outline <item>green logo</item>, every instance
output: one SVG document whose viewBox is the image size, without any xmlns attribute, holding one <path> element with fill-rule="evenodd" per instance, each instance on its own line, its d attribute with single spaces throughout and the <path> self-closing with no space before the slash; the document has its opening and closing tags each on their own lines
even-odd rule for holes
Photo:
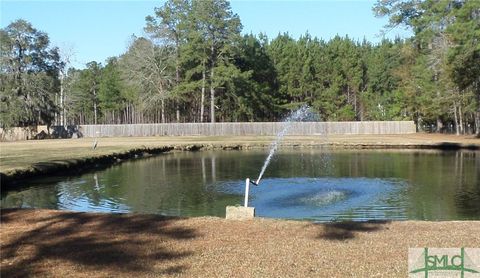
<svg viewBox="0 0 480 278">
<path fill-rule="evenodd" d="M 473 274 L 479 273 L 480 267 L 477 267 L 472 260 L 463 247 L 459 249 L 445 248 L 442 249 L 436 248 L 429 254 L 429 248 L 424 248 L 420 256 L 416 251 L 418 257 L 413 262 L 409 260 L 409 274 L 424 273 L 424 277 L 428 278 L 430 274 L 436 274 L 433 276 L 439 276 L 448 275 L 448 277 L 454 276 L 464 278 L 466 273 Z M 412 249 L 410 249 L 409 258 L 412 254 Z M 476 249 L 472 249 L 473 251 L 479 251 Z M 474 254 L 478 256 L 477 252 Z M 432 247 L 430 251 L 432 251 Z"/>
</svg>

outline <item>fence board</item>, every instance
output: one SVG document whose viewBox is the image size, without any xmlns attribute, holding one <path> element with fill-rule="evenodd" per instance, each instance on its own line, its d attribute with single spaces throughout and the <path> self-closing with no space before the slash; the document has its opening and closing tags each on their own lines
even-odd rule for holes
<svg viewBox="0 0 480 278">
<path fill-rule="evenodd" d="M 271 122 L 243 122 L 241 123 L 179 123 L 157 124 L 140 124 L 118 125 L 83 125 L 79 126 L 79 130 L 84 137 L 118 137 L 137 136 L 141 137 L 150 136 L 189 136 L 193 135 L 212 136 L 218 136 L 267 135 L 272 136 L 277 134 L 285 127 L 285 123 Z M 289 135 L 301 135 L 358 134 L 410 134 L 416 132 L 414 121 L 369 121 L 367 122 L 298 122 L 292 123 L 287 133 Z"/>
</svg>

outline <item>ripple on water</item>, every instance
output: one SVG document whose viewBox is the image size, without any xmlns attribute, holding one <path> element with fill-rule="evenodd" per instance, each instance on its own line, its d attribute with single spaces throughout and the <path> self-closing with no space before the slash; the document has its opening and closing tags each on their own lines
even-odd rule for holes
<svg viewBox="0 0 480 278">
<path fill-rule="evenodd" d="M 309 219 L 321 221 L 343 220 L 386 219 L 392 219 L 391 215 L 394 211 L 397 219 L 402 219 L 406 217 L 403 211 L 398 211 L 398 203 L 404 201 L 398 198 L 393 198 L 407 183 L 397 179 L 347 178 L 274 178 L 270 179 L 264 179 L 258 187 L 250 186 L 250 206 L 256 207 L 256 215 L 266 217 L 304 219 Z M 244 181 L 231 181 L 215 185 L 216 190 L 223 192 L 244 195 Z"/>
<path fill-rule="evenodd" d="M 310 206 L 319 207 L 324 206 L 338 202 L 347 199 L 351 193 L 351 192 L 339 190 L 331 190 L 333 191 L 329 191 L 316 193 L 310 196 L 301 197 L 293 201 L 298 203 L 303 204 Z"/>
</svg>

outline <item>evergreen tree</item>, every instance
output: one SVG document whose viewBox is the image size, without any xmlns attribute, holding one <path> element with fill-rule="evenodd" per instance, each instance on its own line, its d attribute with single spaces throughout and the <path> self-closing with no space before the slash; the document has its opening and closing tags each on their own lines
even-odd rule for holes
<svg viewBox="0 0 480 278">
<path fill-rule="evenodd" d="M 177 90 L 182 79 L 181 59 L 182 53 L 181 54 L 182 46 L 186 43 L 187 35 L 188 18 L 190 13 L 191 5 L 190 1 L 186 0 L 169 0 L 160 8 L 155 8 L 155 17 L 149 16 L 146 17 L 147 24 L 145 29 L 154 39 L 160 39 L 161 47 L 169 46 L 173 48 L 175 64 L 175 76 L 171 99 L 175 99 L 176 122 L 180 122 L 180 108 L 179 103 L 182 98 L 183 90 Z"/>
<path fill-rule="evenodd" d="M 389 16 L 389 27 L 404 25 L 411 27 L 415 34 L 413 41 L 418 51 L 418 58 L 423 60 L 425 54 L 428 60 L 423 64 L 431 72 L 435 97 L 431 97 L 432 105 L 427 109 L 432 112 L 436 118 L 437 126 L 442 125 L 441 118 L 446 112 L 442 107 L 452 106 L 453 108 L 454 122 L 457 134 L 465 131 L 465 96 L 469 91 L 478 92 L 478 82 L 480 74 L 478 63 L 480 58 L 478 43 L 480 36 L 480 3 L 476 1 L 416 1 L 412 0 L 406 1 L 396 0 L 392 1 L 378 1 L 374 8 L 375 13 L 379 16 Z M 480 129 L 480 100 L 476 100 L 477 111 L 474 117 L 477 133 Z M 428 96 L 428 91 L 424 95 Z"/>
<path fill-rule="evenodd" d="M 24 20 L 16 20 L 0 31 L 0 48 L 1 54 L 0 69 L 0 127 L 7 128 L 18 126 L 25 127 L 40 124 L 40 123 L 50 125 L 53 121 L 58 108 L 55 104 L 55 96 L 59 89 L 58 71 L 61 65 L 58 49 L 49 47 L 49 38 L 47 34 L 36 29 L 28 22 Z"/>
<path fill-rule="evenodd" d="M 122 110 L 126 107 L 126 101 L 124 85 L 122 80 L 121 73 L 118 67 L 118 62 L 117 58 L 110 58 L 107 62 L 106 66 L 102 70 L 101 78 L 98 90 L 98 96 L 99 106 L 105 116 L 109 115 L 110 119 L 106 122 L 114 122 L 118 123 L 122 121 L 119 118 Z"/>
<path fill-rule="evenodd" d="M 207 47 L 209 79 L 210 91 L 210 121 L 215 123 L 216 93 L 221 90 L 225 80 L 225 71 L 232 72 L 239 74 L 238 70 L 232 62 L 235 49 L 234 49 L 240 38 L 240 32 L 242 27 L 238 16 L 232 12 L 229 2 L 225 0 L 203 0 L 203 1 L 193 1 L 193 19 Z"/>
<path fill-rule="evenodd" d="M 238 118 L 249 121 L 267 121 L 278 118 L 279 114 L 281 101 L 278 94 L 278 90 L 276 80 L 277 77 L 273 63 L 267 52 L 268 40 L 265 35 L 260 34 L 258 38 L 251 34 L 243 37 L 240 46 L 240 53 L 235 62 L 237 66 L 242 72 L 246 72 L 250 71 L 251 77 L 245 81 L 245 87 L 239 90 L 239 107 Z"/>
</svg>

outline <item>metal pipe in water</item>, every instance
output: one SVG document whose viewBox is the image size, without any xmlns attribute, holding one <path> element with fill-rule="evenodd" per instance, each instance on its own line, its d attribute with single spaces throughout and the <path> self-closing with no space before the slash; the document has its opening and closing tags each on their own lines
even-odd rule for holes
<svg viewBox="0 0 480 278">
<path fill-rule="evenodd" d="M 245 195 L 244 206 L 247 207 L 248 207 L 248 203 L 249 187 L 250 183 L 254 184 L 252 185 L 258 186 L 258 183 L 251 180 L 249 179 L 251 178 L 247 178 L 246 180 L 245 191 Z"/>
<path fill-rule="evenodd" d="M 246 180 L 245 191 L 245 195 L 244 206 L 247 207 L 248 207 L 248 202 L 249 188 L 250 180 L 248 177 Z"/>
</svg>

